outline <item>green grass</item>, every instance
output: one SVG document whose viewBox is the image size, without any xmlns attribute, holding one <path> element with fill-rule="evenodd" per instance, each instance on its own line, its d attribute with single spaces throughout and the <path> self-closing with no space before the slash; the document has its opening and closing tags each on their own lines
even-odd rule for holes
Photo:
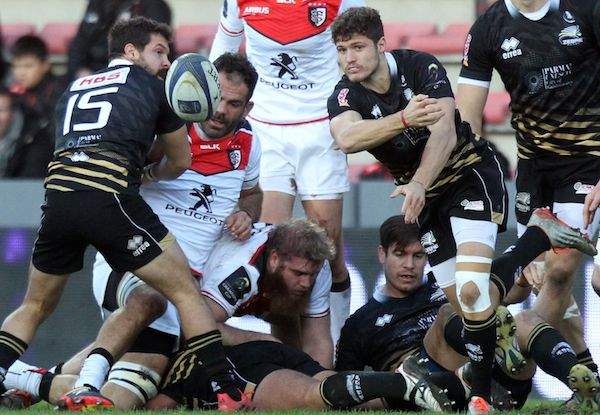
<svg viewBox="0 0 600 415">
<path fill-rule="evenodd" d="M 590 415 L 593 413 L 582 410 L 574 411 L 568 411 L 560 407 L 560 402 L 552 401 L 530 400 L 522 410 L 507 412 L 495 412 L 499 415 L 501 414 L 510 415 L 559 415 Z M 173 410 L 171 411 L 152 412 L 150 411 L 124 411 L 119 413 L 130 415 L 154 415 L 161 413 L 172 415 L 190 413 L 183 410 Z M 315 415 L 320 412 L 305 410 L 307 411 L 297 410 L 293 411 L 264 412 L 264 414 L 275 415 L 279 413 L 289 415 Z M 40 403 L 32 407 L 27 411 L 39 414 L 46 413 L 55 413 L 49 405 Z M 412 414 L 429 415 L 434 412 L 403 412 L 404 415 Z M 15 411 L 4 410 L 0 410 L 0 414 L 15 414 Z M 221 415 L 216 411 L 206 411 L 206 415 Z M 374 411 L 369 413 L 375 415 L 384 413 L 386 412 Z M 261 415 L 261 411 L 252 412 L 253 415 Z"/>
</svg>

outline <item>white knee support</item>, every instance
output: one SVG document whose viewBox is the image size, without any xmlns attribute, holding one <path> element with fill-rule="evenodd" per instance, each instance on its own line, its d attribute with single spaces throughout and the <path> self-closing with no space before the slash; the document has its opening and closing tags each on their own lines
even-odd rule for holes
<svg viewBox="0 0 600 415">
<path fill-rule="evenodd" d="M 109 373 L 108 382 L 118 385 L 130 391 L 138 397 L 141 401 L 145 403 L 156 396 L 161 379 L 160 375 L 153 370 L 139 364 L 120 361 L 115 363 Z"/>
<path fill-rule="evenodd" d="M 457 295 L 460 304 L 463 311 L 467 313 L 477 313 L 482 312 L 491 307 L 491 301 L 489 291 L 489 283 L 490 277 L 489 273 L 481 272 L 457 270 L 455 274 Z M 461 291 L 463 286 L 470 282 L 474 283 L 477 287 L 479 291 L 479 296 L 475 302 L 471 305 L 468 305 L 463 302 L 461 298 Z M 479 256 L 474 256 L 460 255 L 456 257 L 457 268 L 459 268 L 461 264 L 469 263 L 486 264 L 491 264 L 492 259 L 490 258 Z"/>
</svg>

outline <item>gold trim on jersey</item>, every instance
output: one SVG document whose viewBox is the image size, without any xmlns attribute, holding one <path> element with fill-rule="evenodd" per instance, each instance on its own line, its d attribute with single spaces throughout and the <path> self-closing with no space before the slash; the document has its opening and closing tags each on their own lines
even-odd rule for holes
<svg viewBox="0 0 600 415">
<path fill-rule="evenodd" d="M 73 189 L 72 189 L 58 185 L 52 184 L 47 184 L 46 187 L 47 189 L 51 189 L 66 192 L 70 192 L 75 190 Z"/>
<path fill-rule="evenodd" d="M 58 169 L 80 174 L 82 175 L 94 177 L 106 179 L 126 188 L 128 184 L 126 180 L 118 179 L 111 174 L 99 172 L 84 168 L 80 167 L 76 167 L 67 165 L 57 165 L 49 168 L 48 171 L 54 170 Z"/>
<path fill-rule="evenodd" d="M 90 180 L 83 179 L 73 176 L 69 176 L 57 174 L 52 174 L 46 178 L 45 183 L 47 183 L 53 180 L 72 181 L 96 189 L 104 191 L 111 193 L 118 193 L 117 190 L 109 187 Z"/>
</svg>

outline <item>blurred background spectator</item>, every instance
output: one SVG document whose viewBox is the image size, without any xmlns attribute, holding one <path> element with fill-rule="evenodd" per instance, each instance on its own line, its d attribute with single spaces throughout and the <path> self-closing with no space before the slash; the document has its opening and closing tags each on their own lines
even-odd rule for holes
<svg viewBox="0 0 600 415">
<path fill-rule="evenodd" d="M 40 121 L 36 115 L 19 103 L 17 98 L 12 95 L 8 89 L 0 86 L 0 177 L 21 178 L 44 178 L 46 171 L 47 165 L 51 159 L 54 145 L 53 137 L 48 130 L 48 124 Z"/>
<path fill-rule="evenodd" d="M 70 79 L 86 75 L 96 71 L 106 66 L 108 61 L 108 50 L 107 37 L 110 27 L 117 21 L 121 19 L 128 19 L 134 16 L 145 16 L 166 24 L 171 25 L 172 15 L 169 5 L 163 0 L 90 0 L 83 19 L 79 26 L 78 31 L 70 46 L 68 57 L 68 75 Z"/>
</svg>

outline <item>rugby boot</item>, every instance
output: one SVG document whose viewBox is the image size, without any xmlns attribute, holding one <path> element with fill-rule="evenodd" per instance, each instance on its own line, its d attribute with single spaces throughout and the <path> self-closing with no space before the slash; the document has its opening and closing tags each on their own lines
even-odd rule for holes
<svg viewBox="0 0 600 415">
<path fill-rule="evenodd" d="M 17 389 L 10 389 L 2 394 L 0 397 L 0 408 L 4 408 L 13 410 L 20 409 L 26 409 L 36 402 L 33 396 L 29 393 L 25 391 Z"/>
<path fill-rule="evenodd" d="M 496 326 L 496 338 L 495 359 L 497 364 L 508 374 L 514 375 L 521 372 L 527 363 L 518 346 L 515 334 L 517 329 L 513 316 L 507 308 L 503 306 L 498 306 L 496 313 L 497 317 Z"/>
<path fill-rule="evenodd" d="M 251 409 L 252 405 L 250 397 L 245 393 L 238 390 L 240 394 L 240 399 L 236 400 L 226 393 L 217 393 L 217 406 L 219 411 L 226 412 L 232 412 L 242 410 L 246 410 Z"/>
<path fill-rule="evenodd" d="M 590 409 L 595 411 L 600 410 L 600 384 L 593 371 L 586 366 L 581 364 L 576 364 L 571 368 L 568 379 L 569 381 L 569 386 L 574 393 L 572 399 L 582 408 Z"/>
<path fill-rule="evenodd" d="M 421 359 L 416 356 L 410 356 L 399 366 L 396 372 L 404 377 L 407 387 L 405 399 L 425 409 L 437 412 L 452 412 L 452 403 L 448 398 L 445 392 L 429 380 L 429 373 L 425 366 L 427 359 Z"/>
<path fill-rule="evenodd" d="M 470 415 L 486 415 L 491 413 L 494 411 L 492 407 L 484 398 L 476 396 L 472 396 L 469 402 L 467 413 Z"/>
<path fill-rule="evenodd" d="M 111 400 L 101 395 L 97 389 L 88 385 L 84 385 L 84 386 L 76 388 L 67 393 L 59 398 L 56 409 L 61 410 L 76 411 L 74 412 L 85 411 L 92 411 L 108 409 L 113 409 L 114 405 Z"/>
<path fill-rule="evenodd" d="M 595 246 L 577 229 L 571 227 L 559 219 L 547 208 L 536 208 L 533 212 L 527 225 L 528 227 L 537 226 L 547 235 L 555 252 L 561 248 L 573 248 L 594 257 L 597 253 Z"/>
<path fill-rule="evenodd" d="M 516 408 L 517 403 L 512 396 L 512 392 L 504 387 L 499 383 L 492 379 L 491 386 L 491 404 L 493 408 L 502 411 L 508 411 Z M 471 370 L 471 363 L 469 361 L 455 370 L 455 374 L 460 380 L 464 388 L 467 395 L 471 393 L 471 381 L 472 377 Z"/>
</svg>

